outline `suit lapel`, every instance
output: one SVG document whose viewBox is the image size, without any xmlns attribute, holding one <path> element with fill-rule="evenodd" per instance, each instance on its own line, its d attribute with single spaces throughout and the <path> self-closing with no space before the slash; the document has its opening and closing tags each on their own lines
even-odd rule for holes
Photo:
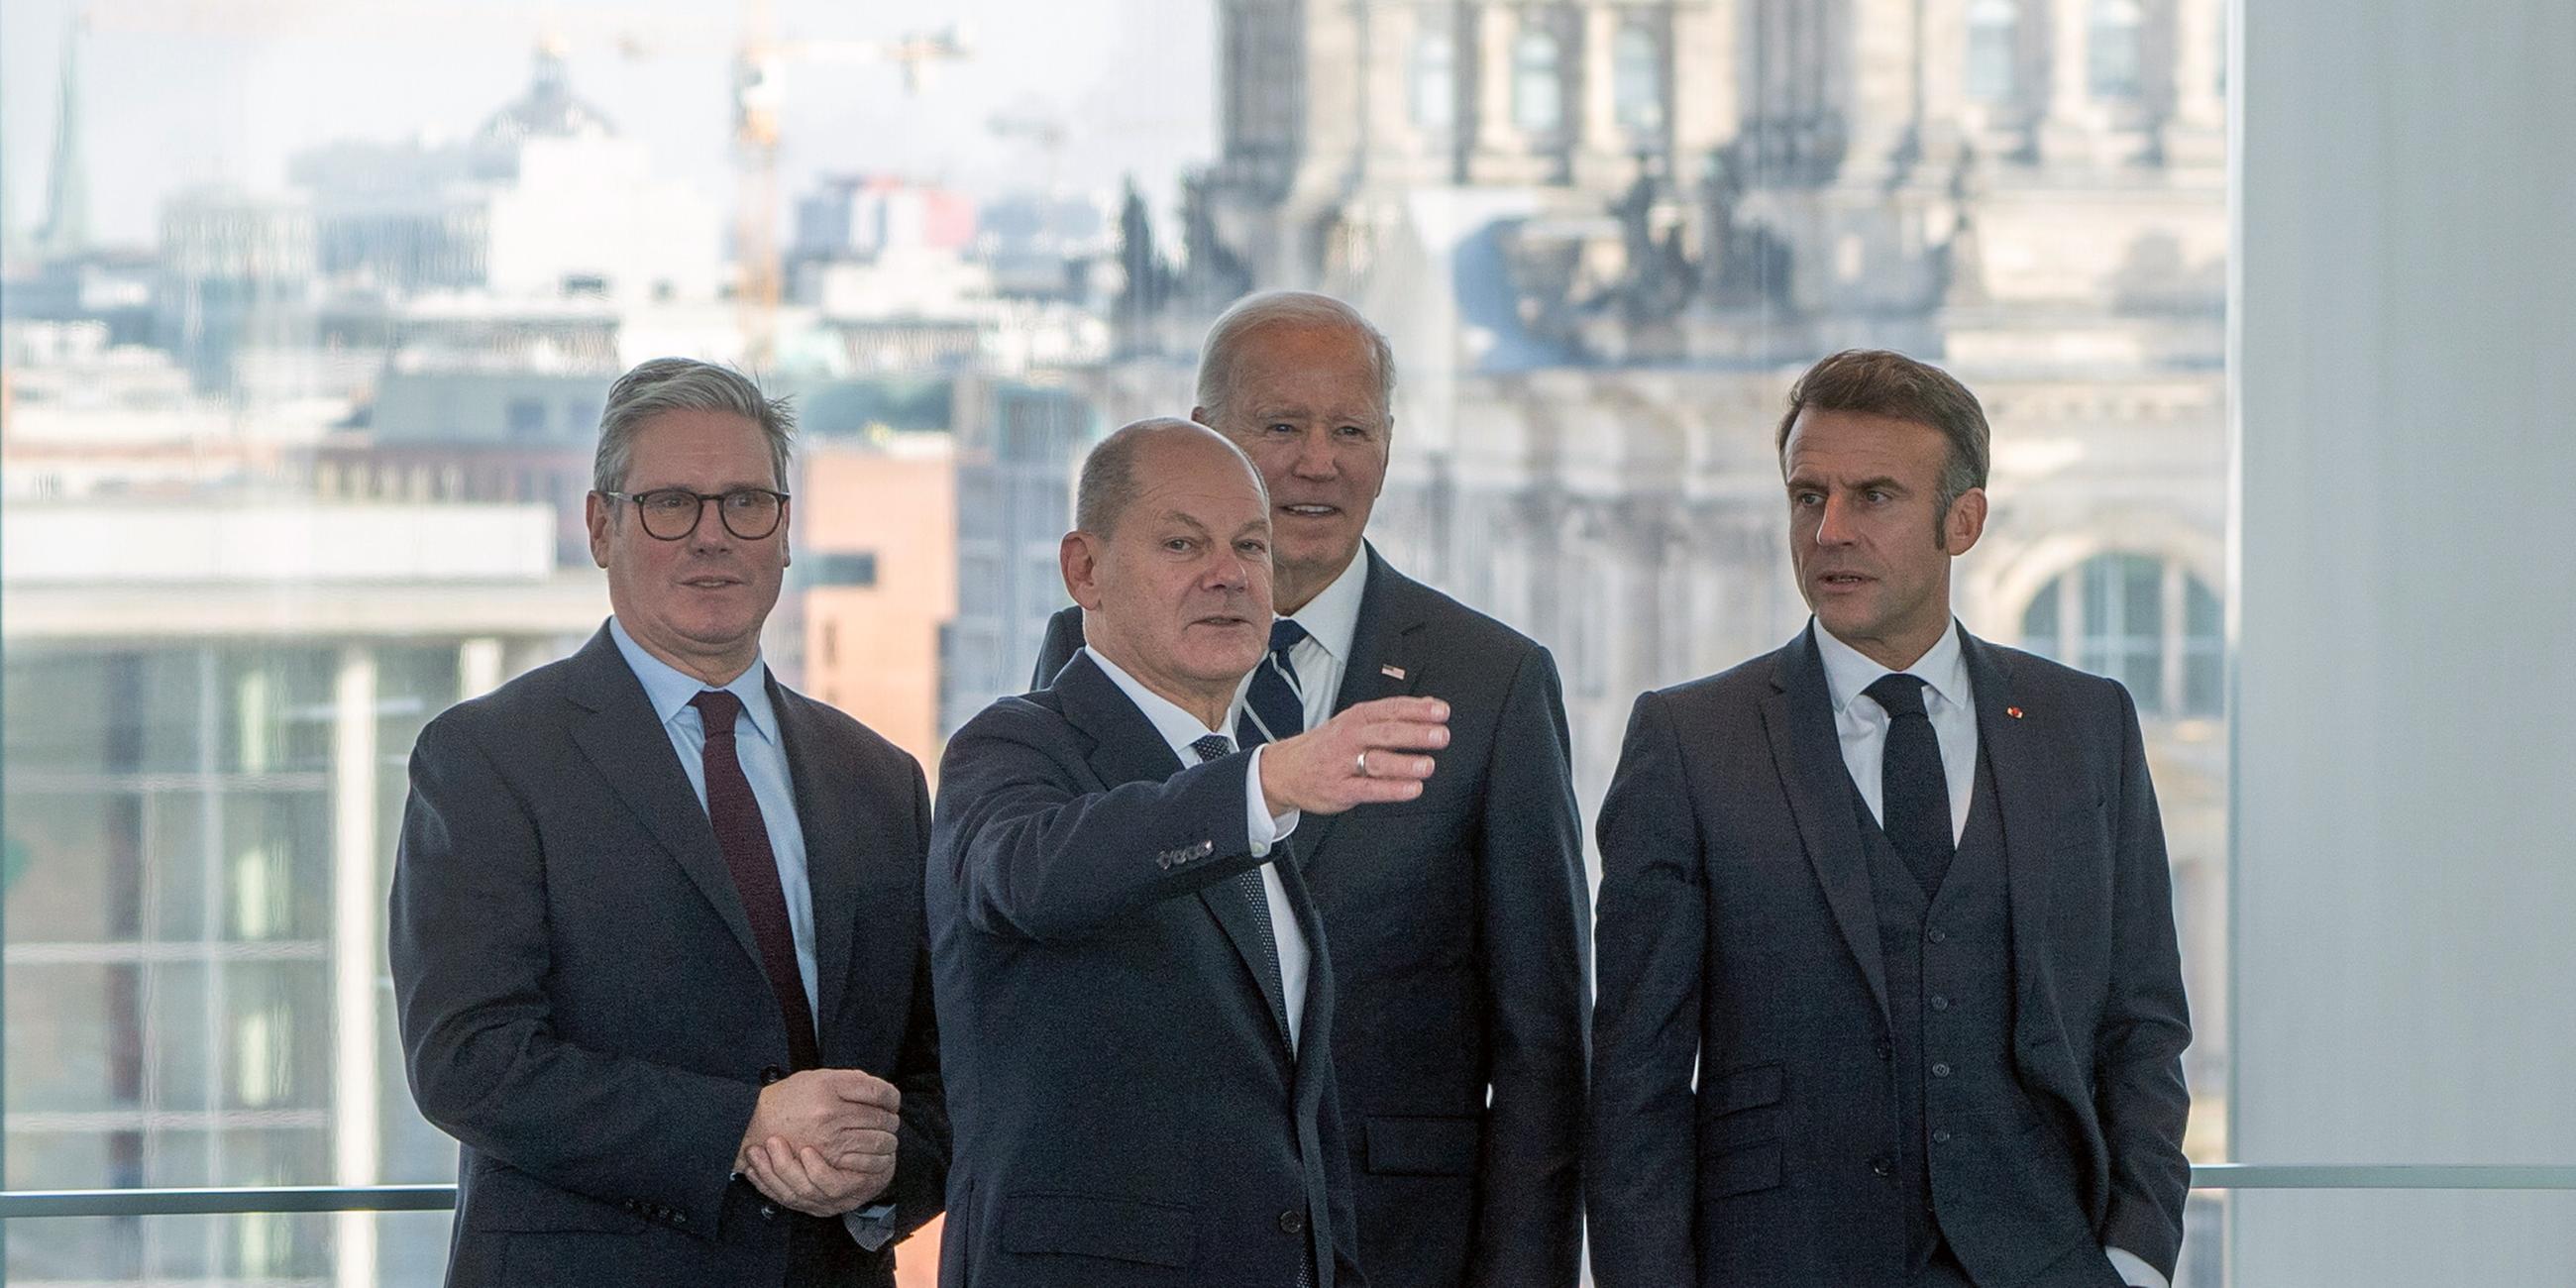
<svg viewBox="0 0 2576 1288">
<path fill-rule="evenodd" d="M 1775 656 L 1774 691 L 1762 704 L 1762 718 L 1779 776 L 1787 791 L 1801 840 L 1839 928 L 1867 980 L 1883 1021 L 1889 1017 L 1888 987 L 1861 835 L 1850 801 L 1850 778 L 1834 727 L 1830 697 L 1812 625 Z"/>
<path fill-rule="evenodd" d="M 1077 654 L 1058 675 L 1050 689 L 1060 697 L 1067 720 L 1093 744 L 1085 758 L 1102 782 L 1113 788 L 1130 782 L 1165 782 L 1185 768 L 1155 727 L 1086 652 Z M 1286 1013 L 1283 1000 L 1262 957 L 1268 950 L 1231 878 L 1202 887 L 1196 896 L 1236 951 L 1263 1003 L 1266 1025 L 1276 1032 L 1276 1016 Z M 1280 1034 L 1277 1049 L 1284 1060 L 1287 1054 L 1285 1034 Z"/>
<path fill-rule="evenodd" d="M 2031 743 L 2033 721 L 2018 715 L 2008 658 L 1962 630 L 1961 639 L 1976 705 L 1980 748 L 1992 771 L 1989 777 L 2003 831 L 2010 932 L 2018 1018 L 2053 1027 L 2054 1021 L 2035 1012 L 2033 1004 L 2045 1005 L 2048 991 L 2040 985 L 2044 964 L 2051 806 L 2041 786 L 2048 781 L 2043 751 Z"/>
<path fill-rule="evenodd" d="M 1426 662 L 1421 631 L 1425 623 L 1412 581 L 1395 571 L 1365 543 L 1361 554 L 1369 563 L 1351 648 L 1332 709 L 1336 714 L 1362 702 L 1420 693 Z M 1320 860 L 1345 814 L 1302 819 L 1296 837 L 1299 863 L 1311 871 Z"/>
<path fill-rule="evenodd" d="M 644 691 L 604 626 L 574 658 L 574 677 L 567 693 L 587 714 L 572 723 L 573 739 L 610 787 L 714 907 L 749 959 L 760 962 L 757 942 L 706 815 Z"/>
<path fill-rule="evenodd" d="M 818 1039 L 828 1046 L 850 972 L 856 926 L 857 876 L 863 848 L 859 825 L 850 807 L 857 784 L 854 772 L 827 756 L 827 745 L 805 700 L 780 686 L 772 672 L 767 687 L 788 763 L 804 847 L 815 940 Z"/>
</svg>

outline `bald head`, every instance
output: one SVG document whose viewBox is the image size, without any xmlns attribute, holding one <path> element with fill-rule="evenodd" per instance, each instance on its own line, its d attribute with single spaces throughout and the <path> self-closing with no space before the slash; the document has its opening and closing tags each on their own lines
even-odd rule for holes
<svg viewBox="0 0 2576 1288">
<path fill-rule="evenodd" d="M 1176 461 L 1203 459 L 1201 453 L 1230 458 L 1261 489 L 1260 473 L 1243 451 L 1218 432 L 1186 419 L 1163 417 L 1140 420 L 1123 426 L 1102 440 L 1085 460 L 1077 485 L 1075 520 L 1077 529 L 1106 538 L 1112 536 L 1120 519 L 1142 493 L 1153 476 Z"/>
</svg>

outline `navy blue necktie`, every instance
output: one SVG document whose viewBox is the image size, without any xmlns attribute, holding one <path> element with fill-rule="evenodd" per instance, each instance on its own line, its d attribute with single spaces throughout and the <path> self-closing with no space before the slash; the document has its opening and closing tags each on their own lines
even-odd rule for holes
<svg viewBox="0 0 2576 1288">
<path fill-rule="evenodd" d="M 1930 723 L 1924 700 L 1924 679 L 1898 671 L 1881 677 L 1863 691 L 1886 711 L 1890 719 L 1882 760 L 1882 828 L 1928 893 L 1937 891 L 1956 850 L 1948 789 L 1937 733 Z"/>
<path fill-rule="evenodd" d="M 1236 724 L 1237 741 L 1246 748 L 1298 735 L 1304 731 L 1305 699 L 1301 680 L 1290 658 L 1294 646 L 1309 637 L 1307 631 L 1292 619 L 1276 618 L 1272 629 L 1269 651 L 1256 670 L 1246 696 L 1246 705 Z"/>
<path fill-rule="evenodd" d="M 1284 977 L 1280 966 L 1275 931 L 1267 895 L 1258 866 L 1240 872 L 1231 880 L 1236 892 L 1245 904 L 1261 943 L 1271 994 L 1279 999 L 1273 1017 L 1285 1039 L 1290 1032 L 1285 1007 Z M 1233 753 L 1234 748 L 1224 736 L 1212 734 L 1196 740 L 1191 747 L 1203 763 L 1220 759 Z"/>
</svg>

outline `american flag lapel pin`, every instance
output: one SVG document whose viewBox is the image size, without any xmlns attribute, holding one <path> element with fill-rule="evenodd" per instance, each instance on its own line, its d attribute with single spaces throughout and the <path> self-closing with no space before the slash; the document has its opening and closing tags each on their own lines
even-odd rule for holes
<svg viewBox="0 0 2576 1288">
<path fill-rule="evenodd" d="M 1381 674 L 1385 677 L 1401 681 L 1406 678 L 1406 670 L 1402 667 L 1390 664 L 1380 666 Z"/>
</svg>

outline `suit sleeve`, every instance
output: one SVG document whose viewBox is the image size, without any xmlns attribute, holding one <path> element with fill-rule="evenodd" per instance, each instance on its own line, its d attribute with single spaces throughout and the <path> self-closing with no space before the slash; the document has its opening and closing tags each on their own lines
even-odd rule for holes
<svg viewBox="0 0 2576 1288">
<path fill-rule="evenodd" d="M 1700 1283 L 1693 1239 L 1697 1206 L 1693 1080 L 1702 1041 L 1700 1022 L 1706 928 L 1698 830 L 1679 747 L 1663 697 L 1649 692 L 1636 705 L 1598 825 L 1603 874 L 1600 890 L 1593 1064 L 1585 1161 L 1593 1272 L 1599 1288 L 1661 1288 Z"/>
<path fill-rule="evenodd" d="M 1098 936 L 1155 903 L 1187 894 L 1263 862 L 1249 839 L 1249 752 L 1193 766 L 1162 782 L 1132 782 L 1108 791 L 1084 793 L 1058 756 L 1004 728 L 1014 713 L 996 706 L 956 734 L 946 753 L 934 833 L 933 860 L 957 892 L 958 913 L 966 924 L 983 933 L 1062 945 Z"/>
<path fill-rule="evenodd" d="M 426 727 L 415 747 L 391 894 L 388 946 L 408 1073 L 425 1118 L 477 1151 L 557 1187 L 611 1203 L 632 1199 L 665 1206 L 686 1219 L 677 1228 L 714 1238 L 736 1151 L 756 1105 L 758 1086 L 578 1046 L 556 1034 L 543 984 L 551 965 L 543 858 L 536 830 L 521 800 L 481 746 L 450 719 Z"/>
<path fill-rule="evenodd" d="M 2178 1259 L 2191 1168 L 2181 1146 L 2190 1104 L 2180 1059 L 2190 1040 L 2165 840 L 2134 705 L 2125 689 L 2118 689 L 2122 747 L 2114 832 L 2114 900 L 2109 994 L 2094 1038 L 2095 1106 L 2110 1156 L 2110 1199 L 2101 1237 L 2105 1245 L 2127 1250 L 2171 1279 Z"/>
<path fill-rule="evenodd" d="M 1581 1230 L 1581 1149 L 1588 1034 L 1589 894 L 1560 685 L 1552 659 L 1543 647 L 1528 650 L 1506 696 L 1489 757 L 1479 837 L 1481 938 L 1487 955 L 1484 999 L 1493 1034 L 1490 1098 L 1480 1170 L 1478 1223 L 1469 1283 L 1486 1288 L 1573 1288 L 1579 1273 Z"/>
<path fill-rule="evenodd" d="M 1055 677 L 1085 643 L 1082 627 L 1082 610 L 1078 605 L 1060 610 L 1050 617 L 1031 681 L 1031 691 L 1048 688 Z"/>
<path fill-rule="evenodd" d="M 890 1079 L 899 1089 L 901 1103 L 897 1150 L 897 1171 L 882 1199 L 895 1205 L 893 1228 L 897 1238 L 911 1234 L 942 1210 L 952 1149 L 951 1131 L 944 1098 L 926 926 L 921 936 L 912 991 L 912 1013 L 897 1069 Z M 927 786 L 916 763 L 913 775 L 916 833 L 925 847 L 930 833 L 931 809 Z M 916 904 L 914 915 L 926 922 L 922 909 Z"/>
</svg>

